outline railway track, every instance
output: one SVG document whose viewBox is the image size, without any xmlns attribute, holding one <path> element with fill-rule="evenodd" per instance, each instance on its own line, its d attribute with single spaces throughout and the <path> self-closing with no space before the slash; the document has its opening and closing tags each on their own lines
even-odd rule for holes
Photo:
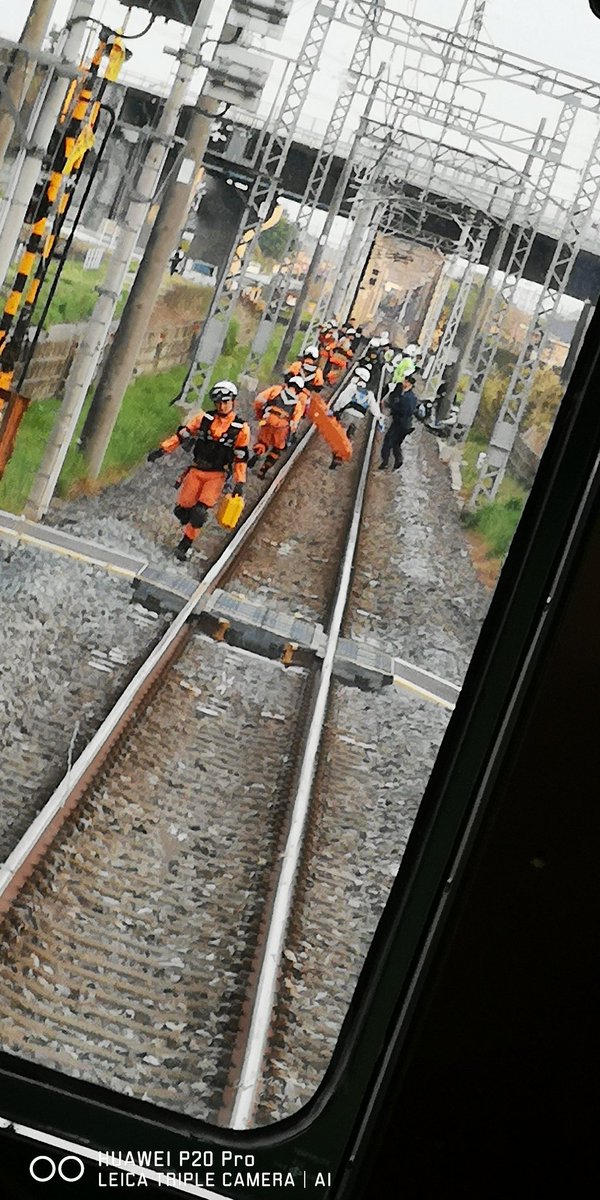
<svg viewBox="0 0 600 1200">
<path fill-rule="evenodd" d="M 166 628 L 170 619 L 131 604 L 130 584 L 120 576 L 110 578 L 92 563 L 73 559 L 67 565 L 30 546 L 27 536 L 17 553 L 9 541 L 2 557 L 2 598 L 6 606 L 0 633 L 0 700 L 4 706 L 4 725 L 0 732 L 3 768 L 0 778 L 0 861 L 4 861 L 58 785 L 68 764 L 75 760 Z M 200 579 L 218 561 L 230 536 L 213 521 L 189 570 Z M 161 507 L 165 514 L 164 546 L 156 557 L 174 571 L 167 540 L 175 543 L 180 533 L 162 498 Z M 249 482 L 249 511 L 260 502 L 266 487 L 253 477 Z M 112 562 L 132 548 L 126 545 L 119 549 L 118 543 L 101 556 Z M 176 476 L 177 465 L 169 460 L 163 468 Z M 115 531 L 109 522 L 104 534 L 109 543 Z M 157 468 L 142 473 L 156 482 Z M 89 535 L 88 522 L 84 522 L 84 532 Z M 44 529 L 37 544 L 42 546 Z"/>
<path fill-rule="evenodd" d="M 104 571 L 80 562 L 69 562 L 29 546 L 7 547 L 0 555 L 0 759 L 0 862 L 4 861 L 54 791 L 71 762 L 77 758 L 171 620 L 131 602 L 131 589 L 127 582 L 109 577 Z"/>
<path fill-rule="evenodd" d="M 283 667 L 211 641 L 192 630 L 188 619 L 198 600 L 225 571 L 230 590 L 251 573 L 267 546 L 280 552 L 274 536 L 290 518 L 290 490 L 315 498 L 300 470 L 324 473 L 315 444 L 307 446 L 294 473 L 268 504 L 247 563 L 218 563 L 180 614 L 7 863 L 0 876 L 7 953 L 0 976 L 0 1012 L 5 1050 L 31 1054 L 62 1070 L 192 1114 L 230 1119 L 233 1057 L 241 1062 L 246 1025 L 252 1055 L 265 1035 L 246 1019 L 254 988 L 276 992 L 276 976 L 266 983 L 259 969 L 266 939 L 275 936 L 283 946 L 295 864 L 303 839 L 316 752 L 326 705 L 333 650 L 328 650 L 320 682 L 304 669 Z M 294 600 L 304 613 L 327 621 L 335 607 L 331 597 L 332 569 L 347 534 L 342 518 L 326 540 L 335 549 L 325 563 L 317 541 L 304 551 L 300 570 L 285 570 L 293 555 L 282 554 L 276 601 Z M 334 488 L 346 510 L 356 487 L 363 455 L 359 455 Z M 291 830 L 286 862 L 292 872 L 283 887 L 277 865 Z M 279 912 L 277 933 L 267 919 L 269 897 Z M 304 813 L 293 815 L 289 803 L 300 792 Z M 337 601 L 334 642 L 341 624 L 343 597 Z M 345 589 L 350 579 L 350 558 L 345 564 Z"/>
</svg>

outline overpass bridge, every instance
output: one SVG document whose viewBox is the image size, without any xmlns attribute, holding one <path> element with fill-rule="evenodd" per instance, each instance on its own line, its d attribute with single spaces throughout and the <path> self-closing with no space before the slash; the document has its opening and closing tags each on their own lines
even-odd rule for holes
<svg viewBox="0 0 600 1200">
<path fill-rule="evenodd" d="M 415 222 L 397 223 L 398 237 L 436 246 L 448 253 L 458 242 L 465 219 L 487 216 L 491 223 L 479 261 L 485 266 L 493 260 L 514 192 L 514 181 L 519 173 L 502 159 L 445 148 L 438 164 L 435 186 L 428 189 L 425 217 L 416 231 Z M 196 254 L 217 266 L 227 259 L 247 193 L 257 173 L 257 149 L 263 125 L 259 118 L 236 109 L 217 121 L 204 159 L 211 179 L 196 218 Z M 318 120 L 300 123 L 280 174 L 280 195 L 300 204 L 324 135 Z M 130 78 L 127 83 L 116 85 L 122 138 L 156 124 L 164 101 L 164 92 L 153 80 Z M 536 233 L 522 274 L 525 280 L 543 284 L 557 244 L 555 229 L 560 228 L 563 205 L 550 205 Z M 600 292 L 600 238 L 582 242 L 566 287 L 567 294 L 581 301 L 595 299 Z M 396 209 L 404 196 L 408 208 L 417 203 L 427 179 L 427 157 L 409 145 L 393 182 Z M 316 207 L 328 211 L 353 143 L 338 144 Z M 117 150 L 99 180 L 115 216 L 114 194 L 124 174 Z M 341 217 L 350 216 L 361 176 L 358 169 L 351 174 L 338 211 Z M 524 222 L 513 221 L 497 267 L 505 270 Z M 184 107 L 176 134 L 185 139 L 193 107 Z M 472 178 L 479 169 L 477 188 L 465 181 L 463 166 L 469 158 L 473 160 Z M 170 170 L 175 152 L 170 153 L 164 175 Z"/>
</svg>

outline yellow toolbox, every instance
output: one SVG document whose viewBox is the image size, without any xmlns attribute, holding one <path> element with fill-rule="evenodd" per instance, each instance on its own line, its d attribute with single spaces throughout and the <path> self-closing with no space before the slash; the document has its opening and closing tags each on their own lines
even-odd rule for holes
<svg viewBox="0 0 600 1200">
<path fill-rule="evenodd" d="M 244 506 L 244 501 L 241 496 L 225 495 L 220 498 L 217 510 L 217 520 L 224 528 L 231 529 L 235 528 L 241 516 Z"/>
</svg>

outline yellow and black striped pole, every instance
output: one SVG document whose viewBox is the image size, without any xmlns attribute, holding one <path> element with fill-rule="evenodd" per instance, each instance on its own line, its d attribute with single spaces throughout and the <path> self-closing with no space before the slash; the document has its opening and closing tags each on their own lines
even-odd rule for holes
<svg viewBox="0 0 600 1200">
<path fill-rule="evenodd" d="M 100 111 L 101 94 L 93 99 L 93 91 L 103 58 L 108 51 L 108 64 L 102 80 L 101 90 L 116 77 L 125 57 L 121 40 L 117 37 L 109 48 L 106 34 L 102 34 L 90 65 L 81 80 L 72 83 L 64 103 L 59 122 L 64 128 L 54 160 L 57 169 L 51 169 L 49 178 L 36 207 L 27 244 L 19 262 L 14 283 L 0 318 L 0 395 L 10 390 L 21 345 L 28 325 L 80 172 L 88 152 L 94 146 L 94 131 Z M 8 337 L 18 314 L 19 318 L 9 346 Z M 49 220 L 53 216 L 57 227 L 48 231 Z"/>
<path fill-rule="evenodd" d="M 0 318 L 0 411 L 5 408 L 0 426 L 0 479 L 12 453 L 18 428 L 29 402 L 26 398 L 11 391 L 14 375 L 21 349 L 46 272 L 80 172 L 88 152 L 94 146 L 94 130 L 101 109 L 101 95 L 107 83 L 115 81 L 126 56 L 122 41 L 117 35 L 109 46 L 107 32 L 103 31 L 89 68 L 85 72 L 82 79 L 73 82 L 65 99 L 57 128 L 60 139 L 47 182 L 35 208 L 28 241 L 19 263 L 14 283 Z M 98 93 L 94 99 L 94 87 L 102 60 L 108 52 L 108 60 Z M 54 220 L 49 230 L 50 218 Z"/>
</svg>

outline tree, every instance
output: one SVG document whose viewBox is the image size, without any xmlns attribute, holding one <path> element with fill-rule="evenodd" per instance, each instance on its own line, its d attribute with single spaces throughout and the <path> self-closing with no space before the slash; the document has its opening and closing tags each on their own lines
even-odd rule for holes
<svg viewBox="0 0 600 1200">
<path fill-rule="evenodd" d="M 524 426 L 525 430 L 534 429 L 543 437 L 547 438 L 555 419 L 564 391 L 564 387 L 559 377 L 553 370 L 546 366 L 542 366 L 537 369 L 532 385 L 527 411 L 525 415 Z"/>
<path fill-rule="evenodd" d="M 297 243 L 297 237 L 293 223 L 286 218 L 283 214 L 277 224 L 262 232 L 257 239 L 258 245 L 265 256 L 274 259 L 280 260 L 288 249 L 293 252 Z M 288 240 L 291 235 L 291 239 L 288 248 Z"/>
</svg>

